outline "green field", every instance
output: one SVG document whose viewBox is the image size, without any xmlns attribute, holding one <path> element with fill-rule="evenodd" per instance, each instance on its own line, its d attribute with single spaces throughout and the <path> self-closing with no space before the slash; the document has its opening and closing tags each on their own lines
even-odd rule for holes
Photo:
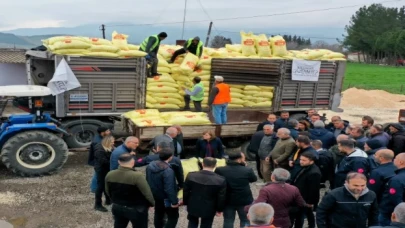
<svg viewBox="0 0 405 228">
<path fill-rule="evenodd" d="M 347 67 L 346 72 L 343 89 L 347 89 L 353 87 L 369 90 L 375 89 L 387 91 L 391 93 L 405 94 L 405 67 L 385 66 L 373 65 L 367 64 L 351 63 L 347 63 Z"/>
</svg>

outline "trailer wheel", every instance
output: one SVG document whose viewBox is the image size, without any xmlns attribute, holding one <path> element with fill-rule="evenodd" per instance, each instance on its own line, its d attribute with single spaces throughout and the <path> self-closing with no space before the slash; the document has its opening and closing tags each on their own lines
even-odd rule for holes
<svg viewBox="0 0 405 228">
<path fill-rule="evenodd" d="M 7 168 L 16 174 L 21 176 L 28 177 L 48 175 L 52 174 L 60 170 L 67 160 L 68 156 L 68 149 L 66 144 L 63 139 L 50 132 L 44 131 L 27 131 L 15 135 L 8 140 L 4 145 L 2 149 L 2 161 Z"/>
<path fill-rule="evenodd" d="M 256 155 L 248 150 L 248 149 L 250 145 L 250 141 L 246 141 L 248 142 L 243 143 L 241 147 L 241 151 L 245 154 L 246 160 L 251 161 L 255 161 L 255 157 Z"/>
<path fill-rule="evenodd" d="M 65 140 L 69 148 L 85 148 L 89 147 L 95 135 L 97 135 L 97 131 L 98 127 L 97 125 L 89 124 L 84 124 L 80 125 L 76 125 L 70 128 L 69 131 L 71 135 L 65 138 Z"/>
</svg>

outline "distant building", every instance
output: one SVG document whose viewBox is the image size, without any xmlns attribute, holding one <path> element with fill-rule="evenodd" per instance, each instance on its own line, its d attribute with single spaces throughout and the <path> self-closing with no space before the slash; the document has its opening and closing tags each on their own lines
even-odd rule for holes
<svg viewBox="0 0 405 228">
<path fill-rule="evenodd" d="M 25 61 L 25 55 L 26 49 L 18 49 L 0 48 L 0 86 L 11 85 L 23 85 L 27 84 L 27 77 Z"/>
</svg>

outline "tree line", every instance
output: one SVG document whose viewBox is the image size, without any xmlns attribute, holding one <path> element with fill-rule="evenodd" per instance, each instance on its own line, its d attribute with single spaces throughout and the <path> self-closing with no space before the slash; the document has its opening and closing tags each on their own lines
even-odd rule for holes
<svg viewBox="0 0 405 228">
<path fill-rule="evenodd" d="M 399 8 L 385 7 L 380 4 L 371 4 L 373 5 L 361 7 L 352 17 L 349 24 L 345 28 L 347 34 L 341 43 L 351 52 L 360 52 L 366 63 L 376 63 L 395 64 L 397 59 L 403 59 L 405 56 L 405 6 Z"/>
</svg>

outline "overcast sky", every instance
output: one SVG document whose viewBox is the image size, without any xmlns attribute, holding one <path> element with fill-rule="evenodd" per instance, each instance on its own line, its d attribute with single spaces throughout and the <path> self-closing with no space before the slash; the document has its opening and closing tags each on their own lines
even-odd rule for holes
<svg viewBox="0 0 405 228">
<path fill-rule="evenodd" d="M 72 27 L 85 24 L 105 24 L 109 25 L 133 23 L 139 24 L 146 23 L 163 23 L 178 22 L 183 20 L 184 0 L 61 0 L 2 0 L 0 10 L 0 31 L 22 28 L 63 27 Z M 337 7 L 378 2 L 382 2 L 385 0 L 280 0 L 199 0 L 187 0 L 187 12 L 186 21 L 213 20 L 217 30 L 233 31 L 242 27 L 247 29 L 265 27 L 280 28 L 287 27 L 338 27 L 343 28 L 348 22 L 351 16 L 359 7 L 355 7 L 336 10 L 256 18 L 232 20 L 215 20 L 222 18 L 227 18 L 284 13 Z M 383 3 L 384 6 L 399 7 L 405 4 L 405 0 L 395 2 Z M 199 26 L 207 26 L 209 22 L 186 22 L 186 27 Z M 182 26 L 181 23 L 172 25 Z"/>
</svg>

